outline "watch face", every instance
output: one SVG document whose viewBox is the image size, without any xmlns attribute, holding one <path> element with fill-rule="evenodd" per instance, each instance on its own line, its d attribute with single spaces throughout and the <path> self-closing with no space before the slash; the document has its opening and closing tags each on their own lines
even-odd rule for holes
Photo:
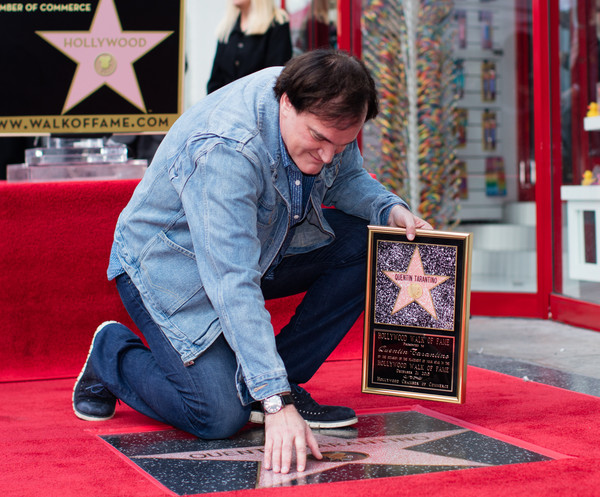
<svg viewBox="0 0 600 497">
<path fill-rule="evenodd" d="M 281 396 L 277 395 L 273 396 L 269 397 L 263 401 L 263 407 L 265 412 L 269 414 L 277 413 L 283 408 Z"/>
</svg>

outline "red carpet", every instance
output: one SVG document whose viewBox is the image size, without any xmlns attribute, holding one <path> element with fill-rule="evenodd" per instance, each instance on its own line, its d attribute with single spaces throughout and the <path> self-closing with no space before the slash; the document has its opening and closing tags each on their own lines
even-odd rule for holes
<svg viewBox="0 0 600 497">
<path fill-rule="evenodd" d="M 529 382 L 475 368 L 468 368 L 468 399 L 465 405 L 418 402 L 421 406 L 535 446 L 567 455 L 571 458 L 539 463 L 523 464 L 323 485 L 221 493 L 227 497 L 238 495 L 282 495 L 314 497 L 318 495 L 337 496 L 493 496 L 497 495 L 518 496 L 598 496 L 600 487 L 600 432 L 597 427 L 600 399 Z M 93 424 L 79 420 L 72 414 L 70 403 L 72 380 L 0 383 L 0 436 L 3 442 L 3 455 L 0 465 L 0 491 L 7 496 L 124 496 L 143 495 L 148 497 L 173 495 L 138 470 L 95 435 L 133 432 L 166 428 L 120 405 L 115 418 L 108 422 Z M 310 389 L 317 400 L 350 405 L 363 413 L 415 405 L 416 401 L 360 393 L 360 360 L 328 362 L 311 382 Z"/>
<path fill-rule="evenodd" d="M 106 270 L 116 221 L 138 181 L 102 181 L 26 184 L 0 182 L 0 229 L 4 235 L 0 240 L 0 308 L 3 318 L 2 332 L 0 336 L 0 380 L 55 378 L 73 375 L 80 367 L 80 355 L 76 352 L 89 347 L 90 335 L 98 324 L 109 319 L 129 321 L 113 285 L 106 280 Z"/>
<path fill-rule="evenodd" d="M 106 271 L 117 217 L 127 202 L 138 180 L 26 184 L 10 184 L 0 181 L 0 232 L 7 234 L 0 238 L 0 312 L 4 318 L 0 338 L 0 381 L 62 378 L 77 375 L 95 329 L 104 320 L 117 320 L 131 327 L 132 323 L 123 308 L 113 282 L 107 282 Z M 269 309 L 273 315 L 289 315 L 298 299 L 292 298 L 269 302 Z M 353 352 L 355 358 L 360 352 L 360 347 Z"/>
<path fill-rule="evenodd" d="M 8 236 L 0 238 L 0 310 L 4 319 L 0 339 L 0 434 L 3 449 L 0 464 L 0 495 L 20 497 L 141 496 L 172 496 L 95 435 L 133 432 L 166 428 L 120 405 L 115 419 L 97 425 L 76 419 L 71 410 L 71 394 L 74 378 L 81 368 L 95 327 L 104 320 L 115 319 L 131 324 L 120 304 L 114 285 L 106 281 L 105 272 L 115 221 L 137 182 L 117 181 L 20 185 L 0 184 L 0 230 Z M 572 457 L 567 459 L 392 478 L 226 493 L 224 497 L 256 495 L 267 496 L 457 496 L 600 496 L 600 399 L 522 380 L 475 368 L 469 368 L 466 405 L 417 402 L 423 407 L 528 444 Z M 353 406 L 360 413 L 411 407 L 418 401 L 360 393 L 362 330 L 358 323 L 308 386 L 317 401 Z M 284 299 L 267 303 L 276 328 L 286 321 L 297 299 Z"/>
</svg>

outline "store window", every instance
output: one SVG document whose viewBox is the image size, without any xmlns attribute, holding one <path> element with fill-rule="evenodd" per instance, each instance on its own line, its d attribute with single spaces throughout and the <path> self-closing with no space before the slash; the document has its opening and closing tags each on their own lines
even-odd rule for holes
<svg viewBox="0 0 600 497">
<path fill-rule="evenodd" d="M 366 167 L 387 186 L 409 201 L 413 209 L 439 229 L 473 232 L 472 291 L 535 293 L 537 289 L 535 182 L 535 165 L 533 159 L 533 128 L 530 39 L 530 2 L 519 0 L 404 0 L 363 0 L 362 33 L 363 58 L 376 77 L 381 103 L 381 112 L 377 119 L 366 126 L 362 137 Z"/>
<path fill-rule="evenodd" d="M 600 197 L 600 115 L 598 108 L 600 85 L 600 66 L 599 61 L 600 39 L 600 0 L 560 0 L 558 26 L 559 54 L 556 60 L 559 65 L 560 79 L 560 137 L 553 137 L 554 141 L 560 140 L 561 148 L 560 157 L 554 159 L 553 168 L 559 173 L 552 176 L 560 182 L 560 201 L 562 205 L 562 220 L 555 229 L 555 235 L 562 243 L 555 244 L 562 252 L 554 279 L 554 292 L 577 300 L 600 304 Z"/>
<path fill-rule="evenodd" d="M 290 16 L 290 25 L 293 50 L 295 55 L 299 54 L 311 49 L 320 48 L 337 48 L 337 0 L 285 0 L 285 7 Z"/>
</svg>

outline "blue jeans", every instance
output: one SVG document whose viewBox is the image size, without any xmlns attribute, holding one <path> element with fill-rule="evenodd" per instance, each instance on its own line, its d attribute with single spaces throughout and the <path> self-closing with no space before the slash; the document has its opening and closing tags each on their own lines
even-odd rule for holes
<svg viewBox="0 0 600 497">
<path fill-rule="evenodd" d="M 239 400 L 235 383 L 237 364 L 235 355 L 222 335 L 191 365 L 184 366 L 179 355 L 150 316 L 135 286 L 124 273 L 116 279 L 118 291 L 128 312 L 148 343 L 148 348 L 137 335 L 123 325 L 114 323 L 105 327 L 96 337 L 90 361 L 101 382 L 119 399 L 143 414 L 205 439 L 225 438 L 234 434 L 248 422 L 250 406 L 244 406 Z M 367 236 L 366 221 L 327 208 L 324 215 L 336 234 L 335 240 L 325 247 L 305 254 L 285 257 L 261 284 L 265 300 L 306 292 L 293 317 L 276 338 L 277 349 L 286 367 L 290 383 L 304 383 L 310 379 L 350 329 L 364 308 Z"/>
</svg>

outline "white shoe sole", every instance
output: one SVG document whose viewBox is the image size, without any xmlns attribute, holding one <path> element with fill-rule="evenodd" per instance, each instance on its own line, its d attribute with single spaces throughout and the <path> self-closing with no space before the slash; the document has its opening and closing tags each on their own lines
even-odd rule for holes
<svg viewBox="0 0 600 497">
<path fill-rule="evenodd" d="M 106 321 L 99 325 L 97 329 L 96 329 L 92 338 L 91 344 L 84 364 L 77 378 L 73 388 L 72 399 L 72 405 L 74 413 L 77 417 L 83 420 L 88 421 L 105 421 L 111 419 L 114 415 L 114 411 L 111 416 L 101 418 L 88 416 L 83 413 L 77 411 L 75 407 L 75 390 L 87 366 L 93 347 L 96 336 L 104 327 L 110 324 L 121 324 L 115 321 Z"/>
</svg>

